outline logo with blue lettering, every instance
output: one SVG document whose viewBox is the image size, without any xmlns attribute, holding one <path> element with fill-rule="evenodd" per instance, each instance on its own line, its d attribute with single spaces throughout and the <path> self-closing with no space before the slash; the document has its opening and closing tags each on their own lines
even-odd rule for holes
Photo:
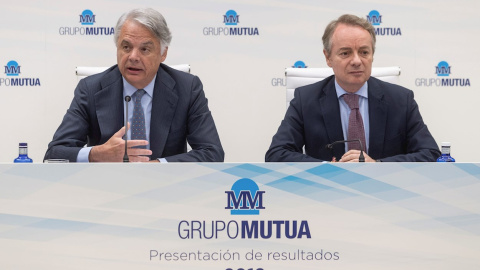
<svg viewBox="0 0 480 270">
<path fill-rule="evenodd" d="M 91 10 L 85 9 L 80 16 L 80 23 L 83 25 L 93 25 L 95 22 L 95 16 Z"/>
<path fill-rule="evenodd" d="M 224 24 L 227 25 L 237 25 L 239 22 L 239 15 L 237 15 L 236 11 L 232 10 L 228 10 L 224 16 Z"/>
<path fill-rule="evenodd" d="M 451 73 L 451 66 L 445 61 L 440 61 L 436 67 L 435 66 L 437 76 L 449 76 Z"/>
<path fill-rule="evenodd" d="M 13 86 L 41 86 L 41 83 L 39 78 L 29 78 L 31 77 L 24 78 L 24 75 L 20 76 L 21 72 L 21 67 L 16 60 L 11 60 L 3 67 L 5 67 L 5 71 L 6 77 L 0 77 L 0 87 L 4 87 L 4 86 L 8 87 Z"/>
<path fill-rule="evenodd" d="M 309 66 L 305 66 L 307 65 L 302 61 L 296 61 L 292 67 L 295 68 L 306 68 Z"/>
<path fill-rule="evenodd" d="M 380 25 L 382 22 L 382 17 L 378 11 L 377 10 L 373 10 L 367 15 L 367 19 L 373 26 Z"/>
<path fill-rule="evenodd" d="M 379 27 L 382 23 L 382 15 L 376 10 L 371 10 L 368 15 L 366 15 L 367 20 L 371 23 L 374 28 L 375 36 L 400 36 L 402 35 L 401 28 L 399 27 L 392 27 L 387 25 L 386 27 Z"/>
<path fill-rule="evenodd" d="M 266 209 L 263 205 L 263 196 L 265 193 L 265 191 L 260 191 L 258 185 L 252 180 L 247 178 L 243 178 L 236 181 L 232 186 L 231 191 L 224 191 L 227 195 L 227 207 L 224 209 L 230 209 L 231 215 L 259 215 L 259 209 Z"/>
<path fill-rule="evenodd" d="M 5 74 L 8 76 L 17 76 L 21 73 L 20 70 L 21 66 L 19 66 L 17 62 L 13 60 L 11 61 L 9 61 L 5 67 Z"/>
<path fill-rule="evenodd" d="M 108 27 L 102 26 L 93 26 L 96 22 L 96 17 L 90 9 L 86 9 L 78 16 L 80 17 L 79 21 L 81 25 L 71 26 L 61 26 L 59 29 L 59 34 L 63 36 L 76 36 L 74 35 L 89 36 L 114 35 L 114 27 Z"/>
<path fill-rule="evenodd" d="M 259 36 L 259 31 L 258 27 L 252 27 L 243 25 L 242 27 L 239 27 L 239 16 L 235 10 L 228 10 L 223 16 L 223 25 L 220 27 L 203 27 L 203 34 L 206 36 Z"/>
<path fill-rule="evenodd" d="M 437 77 L 423 78 L 415 78 L 415 86 L 426 87 L 470 87 L 471 83 L 470 78 L 454 77 L 450 77 L 451 73 L 451 67 L 448 62 L 444 61 L 440 61 L 435 68 L 435 73 Z M 431 66 L 430 69 L 431 71 Z"/>
</svg>

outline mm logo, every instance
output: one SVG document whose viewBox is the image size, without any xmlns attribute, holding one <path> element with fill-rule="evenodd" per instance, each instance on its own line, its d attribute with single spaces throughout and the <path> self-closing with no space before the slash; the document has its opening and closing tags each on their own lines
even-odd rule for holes
<svg viewBox="0 0 480 270">
<path fill-rule="evenodd" d="M 265 191 L 260 191 L 258 185 L 252 180 L 247 178 L 243 178 L 236 181 L 232 186 L 231 191 L 224 191 L 227 195 L 227 207 L 224 209 L 230 209 L 231 215 L 259 215 L 259 209 L 266 209 L 263 205 L 263 194 L 265 194 Z"/>
<path fill-rule="evenodd" d="M 237 25 L 239 22 L 239 15 L 237 15 L 236 11 L 232 10 L 228 10 L 224 16 L 223 14 L 224 20 L 225 25 Z"/>
<path fill-rule="evenodd" d="M 309 66 L 305 66 L 307 65 L 302 61 L 296 61 L 292 67 L 295 68 L 306 68 Z"/>
<path fill-rule="evenodd" d="M 11 61 L 9 61 L 5 67 L 5 74 L 8 76 L 17 76 L 21 73 L 20 70 L 21 66 L 19 66 L 17 62 L 13 60 Z"/>
<path fill-rule="evenodd" d="M 451 66 L 445 61 L 440 61 L 436 67 L 435 66 L 437 76 L 449 76 L 451 73 Z"/>
<path fill-rule="evenodd" d="M 382 22 L 382 17 L 378 11 L 374 10 L 372 10 L 367 16 L 367 20 L 373 25 L 375 26 L 376 24 L 377 26 L 380 25 Z"/>
<path fill-rule="evenodd" d="M 84 10 L 80 16 L 80 23 L 83 25 L 93 25 L 95 22 L 95 16 L 92 11 L 87 9 L 88 10 Z"/>
</svg>

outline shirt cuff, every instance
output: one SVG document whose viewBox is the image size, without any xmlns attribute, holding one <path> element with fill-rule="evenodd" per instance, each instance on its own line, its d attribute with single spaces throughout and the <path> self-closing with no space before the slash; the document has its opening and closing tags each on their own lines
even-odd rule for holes
<svg viewBox="0 0 480 270">
<path fill-rule="evenodd" d="M 89 154 L 92 148 L 93 147 L 83 147 L 79 152 L 77 156 L 77 158 L 76 162 L 84 162 L 88 163 L 89 161 L 88 156 L 89 158 Z"/>
<path fill-rule="evenodd" d="M 164 158 L 158 158 L 158 161 L 161 163 L 168 163 L 168 161 Z"/>
</svg>

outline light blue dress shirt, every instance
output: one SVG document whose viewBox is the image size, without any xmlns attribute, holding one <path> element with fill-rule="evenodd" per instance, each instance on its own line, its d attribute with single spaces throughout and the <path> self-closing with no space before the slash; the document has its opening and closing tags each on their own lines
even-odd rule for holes
<svg viewBox="0 0 480 270">
<path fill-rule="evenodd" d="M 143 110 L 144 110 L 146 130 L 146 140 L 149 141 L 151 117 L 152 103 L 154 87 L 156 77 L 143 89 L 147 92 L 142 97 L 141 101 Z M 123 101 L 127 95 L 131 96 L 139 89 L 137 89 L 126 81 L 123 77 L 123 87 L 124 85 L 123 94 Z M 80 150 L 77 156 L 77 162 L 88 162 L 88 157 L 92 147 L 85 147 Z M 133 116 L 134 104 L 134 100 L 131 100 L 128 104 L 128 122 L 132 123 L 130 122 Z M 130 128 L 127 132 L 127 139 L 130 140 L 131 138 L 131 132 Z M 161 162 L 168 162 L 163 158 L 158 160 Z M 146 145 L 147 149 L 150 149 L 150 145 Z M 124 118 L 126 113 L 125 110 L 125 105 L 124 108 Z"/>
<path fill-rule="evenodd" d="M 369 144 L 369 123 L 368 100 L 368 83 L 366 82 L 355 94 L 359 95 L 359 110 L 362 116 L 364 125 L 365 132 L 366 148 L 368 154 Z M 340 113 L 342 125 L 344 139 L 347 140 L 349 118 L 351 110 L 347 104 L 341 96 L 348 93 L 338 84 L 335 79 L 335 85 L 337 96 L 339 101 L 340 109 Z M 349 151 L 348 150 L 348 146 L 345 142 L 345 152 Z"/>
</svg>

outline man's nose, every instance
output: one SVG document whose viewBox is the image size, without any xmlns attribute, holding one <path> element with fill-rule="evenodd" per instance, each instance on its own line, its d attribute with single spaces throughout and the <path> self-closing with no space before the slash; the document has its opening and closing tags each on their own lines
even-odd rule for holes
<svg viewBox="0 0 480 270">
<path fill-rule="evenodd" d="M 138 61 L 139 59 L 139 50 L 137 49 L 132 49 L 131 53 L 130 51 L 129 60 L 132 61 Z"/>
<path fill-rule="evenodd" d="M 361 64 L 361 60 L 359 54 L 355 52 L 354 54 L 353 52 L 353 56 L 351 62 L 352 65 L 359 65 Z"/>
</svg>

